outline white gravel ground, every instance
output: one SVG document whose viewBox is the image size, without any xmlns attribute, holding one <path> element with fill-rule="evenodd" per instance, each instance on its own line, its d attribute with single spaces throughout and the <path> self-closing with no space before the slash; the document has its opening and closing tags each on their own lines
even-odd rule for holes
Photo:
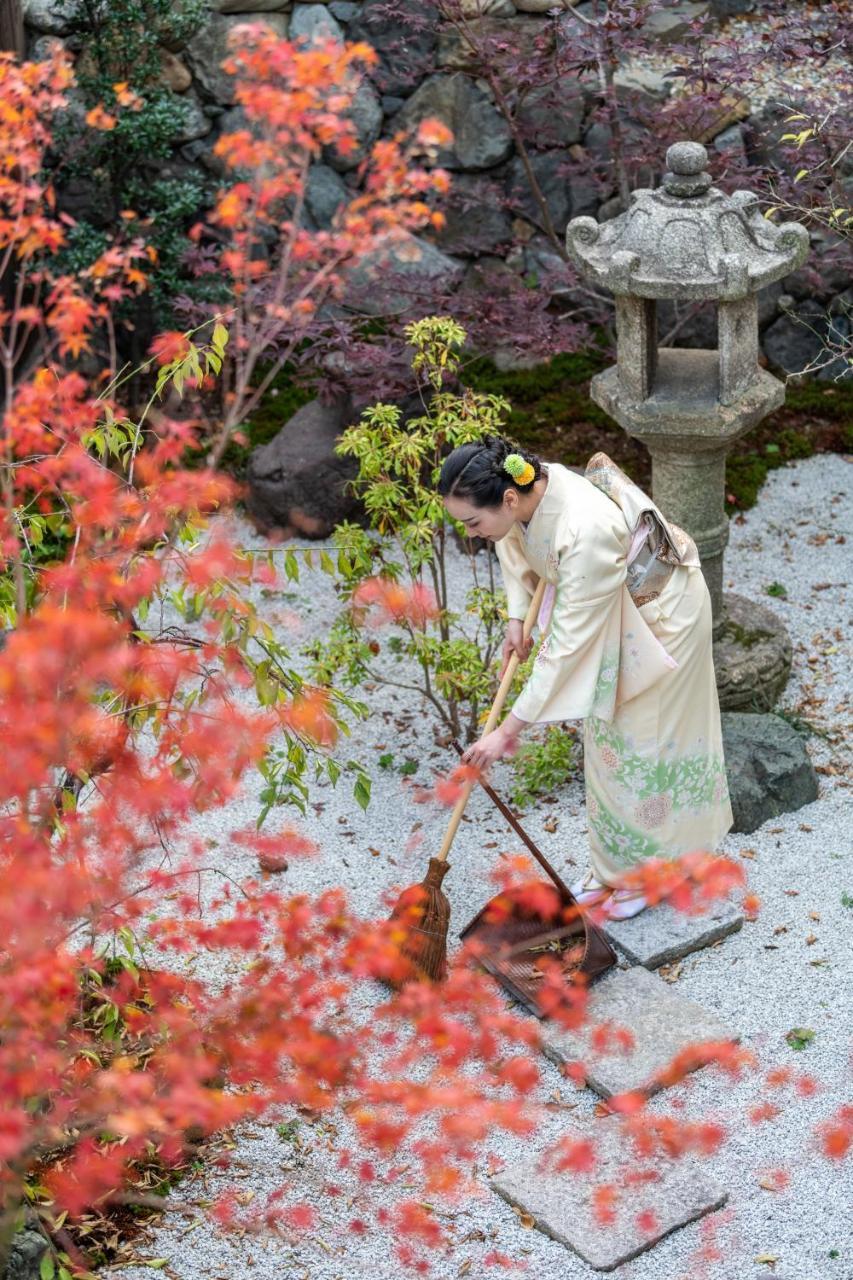
<svg viewBox="0 0 853 1280">
<path fill-rule="evenodd" d="M 731 92 L 747 97 L 752 112 L 758 112 L 770 104 L 805 112 L 813 109 L 819 112 L 837 106 L 840 99 L 851 92 L 851 69 L 842 44 L 821 58 L 802 58 L 795 64 L 767 50 L 766 40 L 776 38 L 780 32 L 790 31 L 789 18 L 794 11 L 806 9 L 813 30 L 824 29 L 827 19 L 819 7 L 789 1 L 782 16 L 768 16 L 759 3 L 751 13 L 729 18 L 720 23 L 718 32 L 709 32 L 702 38 L 706 56 L 727 58 L 727 51 L 734 47 L 742 58 L 761 50 L 762 59 L 736 82 L 725 85 Z M 654 50 L 636 59 L 636 64 L 662 73 L 672 70 L 673 56 L 665 48 Z"/>
<path fill-rule="evenodd" d="M 747 836 L 730 836 L 724 851 L 744 857 L 750 888 L 763 903 L 757 919 L 723 942 L 682 962 L 675 988 L 717 1013 L 759 1057 L 759 1071 L 736 1085 L 707 1069 L 654 1099 L 651 1110 L 720 1119 L 730 1136 L 710 1168 L 731 1193 L 727 1209 L 677 1232 L 617 1272 L 625 1280 L 853 1280 L 851 1166 L 832 1165 L 815 1149 L 814 1127 L 853 1098 L 853 908 L 842 905 L 842 894 L 853 896 L 853 856 L 845 734 L 849 728 L 853 477 L 849 460 L 827 454 L 772 472 L 754 509 L 734 522 L 726 561 L 728 586 L 758 601 L 774 581 L 788 592 L 773 602 L 795 641 L 794 671 L 783 704 L 823 733 L 808 742 L 822 782 L 820 800 Z M 360 1212 L 360 1189 L 342 1179 L 334 1160 L 349 1138 L 344 1117 L 311 1126 L 300 1120 L 295 1142 L 280 1138 L 273 1124 L 239 1133 L 231 1169 L 190 1175 L 175 1193 L 183 1201 L 198 1200 L 230 1186 L 252 1189 L 258 1199 L 296 1173 L 309 1191 L 327 1175 L 344 1186 L 345 1196 L 335 1202 L 316 1194 L 321 1226 L 303 1241 L 221 1234 L 197 1211 L 167 1215 L 140 1245 L 139 1256 L 169 1259 L 162 1273 L 180 1280 L 327 1280 L 400 1275 L 391 1236 L 378 1228 L 361 1237 L 346 1234 L 346 1224 Z M 401 775 L 374 767 L 372 803 L 366 815 L 356 806 L 344 781 L 313 795 L 323 806 L 302 824 L 325 851 L 320 859 L 292 864 L 286 886 L 310 892 L 342 883 L 359 913 L 374 913 L 389 886 L 421 879 L 428 853 L 437 848 L 447 815 L 413 803 Z M 432 1275 L 443 1278 L 502 1274 L 482 1260 L 493 1249 L 519 1261 L 538 1280 L 583 1280 L 597 1274 L 568 1250 L 524 1224 L 484 1183 L 481 1197 L 438 1214 L 453 1243 L 432 1259 Z M 363 692 L 375 710 L 357 734 L 353 753 L 367 760 L 388 752 L 420 762 L 412 781 L 423 784 L 452 764 L 448 750 L 435 747 L 429 713 L 400 691 L 368 689 Z M 454 850 L 447 887 L 460 926 L 491 893 L 487 877 L 497 850 L 517 845 L 481 793 L 474 793 Z M 547 854 L 569 873 L 583 866 L 586 829 L 580 781 L 566 787 L 556 804 L 532 808 L 526 823 Z M 567 1085 L 553 1065 L 542 1060 L 542 1101 L 559 1089 L 571 1109 L 554 1109 L 547 1128 L 531 1142 L 498 1135 L 489 1145 L 490 1168 L 524 1157 L 593 1112 L 595 1096 Z M 257 815 L 256 796 L 249 792 L 225 811 L 203 817 L 196 832 L 211 843 L 210 857 L 237 878 L 256 872 L 251 855 L 228 846 L 228 833 Z M 268 599 L 267 617 L 298 608 L 306 636 L 321 633 L 336 608 L 327 578 L 306 575 L 296 598 Z M 779 1115 L 756 1125 L 746 1115 L 763 1098 L 761 1073 L 776 1064 L 815 1076 L 821 1088 L 811 1099 L 778 1090 Z M 786 1044 L 785 1033 L 794 1026 L 812 1027 L 816 1036 L 798 1053 Z M 786 1191 L 765 1190 L 760 1179 L 780 1167 L 792 1175 Z M 698 1253 L 711 1230 L 720 1258 L 702 1265 Z M 393 1204 L 400 1190 L 373 1185 L 372 1202 Z M 136 1265 L 117 1272 L 127 1280 L 142 1280 L 152 1272 Z M 422 822 L 423 845 L 405 852 L 417 822 Z M 495 771 L 495 786 L 506 790 L 509 765 Z M 218 961 L 198 956 L 196 972 L 207 971 Z M 260 542 L 245 525 L 237 526 L 251 546 Z M 459 555 L 454 580 L 461 586 L 464 561 Z M 378 998 L 375 990 L 364 990 L 365 1009 Z M 553 815 L 557 831 L 544 830 Z"/>
</svg>

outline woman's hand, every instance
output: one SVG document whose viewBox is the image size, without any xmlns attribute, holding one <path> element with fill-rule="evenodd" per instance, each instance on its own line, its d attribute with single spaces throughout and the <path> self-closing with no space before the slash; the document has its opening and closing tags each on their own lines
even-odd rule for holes
<svg viewBox="0 0 853 1280">
<path fill-rule="evenodd" d="M 518 747 L 518 733 L 507 726 L 505 721 L 504 724 L 484 736 L 466 750 L 462 757 L 463 762 L 484 770 L 498 760 L 514 755 Z"/>
<path fill-rule="evenodd" d="M 499 679 L 503 678 L 513 652 L 518 655 L 520 661 L 524 661 L 529 655 L 533 641 L 531 636 L 525 641 L 523 637 L 523 622 L 519 619 L 510 619 L 508 623 L 506 637 L 504 641 L 502 652 L 502 665 L 499 675 Z"/>
</svg>

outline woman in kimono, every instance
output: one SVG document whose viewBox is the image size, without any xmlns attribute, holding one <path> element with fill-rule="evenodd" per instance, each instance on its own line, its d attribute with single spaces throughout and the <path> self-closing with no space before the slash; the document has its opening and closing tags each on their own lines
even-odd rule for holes
<svg viewBox="0 0 853 1280">
<path fill-rule="evenodd" d="M 481 768 L 515 752 L 520 734 L 531 724 L 582 718 L 590 867 L 571 890 L 580 902 L 600 904 L 607 916 L 621 920 L 638 914 L 648 903 L 639 891 L 619 885 L 626 872 L 645 859 L 672 859 L 692 850 L 714 851 L 733 822 L 723 759 L 719 708 L 712 657 L 710 598 L 694 544 L 605 454 L 595 454 L 582 476 L 557 463 L 546 464 L 502 437 L 492 437 L 456 448 L 443 463 L 438 488 L 449 514 L 464 525 L 469 535 L 494 541 L 506 588 L 509 621 L 504 649 L 504 665 L 513 651 L 526 658 L 521 627 L 539 577 L 548 582 L 538 622 L 544 637 L 526 685 L 501 725 L 469 748 L 464 759 Z"/>
</svg>

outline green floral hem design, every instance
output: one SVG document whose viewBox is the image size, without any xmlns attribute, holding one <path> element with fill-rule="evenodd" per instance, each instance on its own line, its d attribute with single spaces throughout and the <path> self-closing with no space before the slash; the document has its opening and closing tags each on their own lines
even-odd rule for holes
<svg viewBox="0 0 853 1280">
<path fill-rule="evenodd" d="M 667 857 L 660 842 L 637 829 L 606 807 L 601 798 L 592 788 L 587 779 L 587 812 L 589 824 L 603 851 L 612 859 L 627 866 L 652 857 Z"/>
<path fill-rule="evenodd" d="M 723 756 L 699 753 L 670 760 L 646 757 L 628 749 L 624 738 L 613 724 L 591 716 L 587 721 L 587 726 L 602 763 L 615 781 L 625 787 L 633 798 L 640 800 L 665 794 L 670 797 L 672 809 L 676 811 L 688 807 L 696 809 L 720 805 L 726 800 L 728 792 Z"/>
<path fill-rule="evenodd" d="M 597 719 L 599 714 L 603 712 L 613 714 L 615 696 L 619 675 L 619 654 L 616 650 L 605 653 L 599 671 L 593 696 L 592 707 L 592 716 Z"/>
</svg>

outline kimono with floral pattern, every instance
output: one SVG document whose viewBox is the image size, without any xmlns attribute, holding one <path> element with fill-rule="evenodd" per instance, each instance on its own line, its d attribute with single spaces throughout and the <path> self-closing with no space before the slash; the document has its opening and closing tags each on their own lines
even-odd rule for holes
<svg viewBox="0 0 853 1280">
<path fill-rule="evenodd" d="M 598 454 L 583 477 L 558 464 L 549 464 L 546 490 L 527 528 L 517 524 L 496 545 L 506 589 L 509 617 L 524 618 L 538 577 L 549 583 L 539 621 L 544 638 L 531 673 L 512 711 L 526 722 L 556 722 L 584 718 L 584 763 L 591 862 L 600 881 L 612 884 L 634 863 L 649 857 L 672 858 L 694 849 L 715 849 L 731 825 L 711 643 L 710 601 L 694 544 L 684 532 L 667 522 L 657 508 L 605 455 Z"/>
</svg>

